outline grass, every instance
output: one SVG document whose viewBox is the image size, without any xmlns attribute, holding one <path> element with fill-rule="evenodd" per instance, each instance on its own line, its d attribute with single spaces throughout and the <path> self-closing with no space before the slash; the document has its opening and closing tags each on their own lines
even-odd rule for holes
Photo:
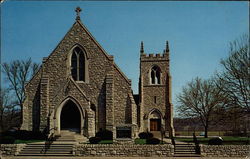
<svg viewBox="0 0 250 159">
<path fill-rule="evenodd" d="M 189 130 L 191 131 L 177 131 L 175 132 L 176 136 L 192 136 L 194 131 Z M 223 136 L 226 132 L 227 131 L 208 131 L 208 136 Z M 201 133 L 204 133 L 204 131 L 195 131 L 195 135 L 198 136 L 200 136 Z"/>
<path fill-rule="evenodd" d="M 250 139 L 246 137 L 238 137 L 226 136 L 221 138 L 223 138 L 223 144 L 226 145 L 247 145 L 245 144 L 249 145 L 250 143 Z M 188 138 L 182 138 L 176 137 L 175 140 L 185 142 L 193 142 L 193 138 L 192 137 Z M 197 138 L 201 145 L 202 144 L 208 144 L 208 141 L 212 138 L 210 137 L 206 138 L 202 137 L 203 138 Z"/>
<path fill-rule="evenodd" d="M 14 144 L 23 144 L 37 142 L 42 142 L 45 140 L 22 140 L 16 139 L 18 140 L 15 140 Z"/>
<path fill-rule="evenodd" d="M 141 144 L 139 145 L 146 144 L 146 139 L 135 138 L 137 139 L 134 140 L 135 144 Z"/>
<path fill-rule="evenodd" d="M 136 138 L 134 141 L 135 144 L 139 144 L 142 145 L 146 144 L 146 139 L 144 139 Z M 162 142 L 161 140 L 160 143 L 161 144 L 166 144 L 166 142 L 164 140 L 163 143 Z"/>
<path fill-rule="evenodd" d="M 113 144 L 113 140 L 102 140 L 98 143 L 101 144 Z"/>
</svg>

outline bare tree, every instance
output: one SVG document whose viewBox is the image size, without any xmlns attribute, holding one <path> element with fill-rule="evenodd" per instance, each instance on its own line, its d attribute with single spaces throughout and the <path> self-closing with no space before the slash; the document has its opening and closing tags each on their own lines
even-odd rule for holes
<svg viewBox="0 0 250 159">
<path fill-rule="evenodd" d="M 250 113 L 250 63 L 249 42 L 249 36 L 244 34 L 241 38 L 236 40 L 231 43 L 230 44 L 230 54 L 228 58 L 221 60 L 221 63 L 223 67 L 223 71 L 221 73 L 217 74 L 218 79 L 217 82 L 217 86 L 221 89 L 222 89 L 224 93 L 228 95 L 228 97 L 229 105 L 233 107 L 242 108 L 246 113 Z"/>
<path fill-rule="evenodd" d="M 9 98 L 6 92 L 6 90 L 2 89 L 1 88 L 0 95 L 0 132 L 3 132 L 4 130 L 4 113 L 6 108 L 5 106 L 9 104 Z"/>
<path fill-rule="evenodd" d="M 220 106 L 224 104 L 225 97 L 223 95 L 221 90 L 216 87 L 213 81 L 214 80 L 203 80 L 197 77 L 189 83 L 188 83 L 186 87 L 183 87 L 182 94 L 181 92 L 178 96 L 177 94 L 178 106 L 177 111 L 181 117 L 185 117 L 198 118 L 204 128 L 205 134 L 205 138 L 209 137 L 208 136 L 208 131 L 209 125 L 212 119 L 212 115 Z"/>
<path fill-rule="evenodd" d="M 20 119 L 16 116 L 19 114 L 20 110 L 21 109 L 17 109 L 17 105 L 15 105 L 11 97 L 10 96 L 9 91 L 6 89 L 1 89 L 0 94 L 0 132 L 2 132 L 9 129 L 10 127 L 18 125 L 17 124 L 15 124 L 19 122 L 15 120 Z"/>
<path fill-rule="evenodd" d="M 223 92 L 227 97 L 227 104 L 225 108 L 225 114 L 227 122 L 230 122 L 233 131 L 236 136 L 240 131 L 240 124 L 245 122 L 244 119 L 247 119 L 247 117 L 250 112 L 250 66 L 249 43 L 249 37 L 247 34 L 242 36 L 234 41 L 230 43 L 229 57 L 221 60 L 221 64 L 223 69 L 221 72 L 217 73 L 217 77 L 216 84 Z"/>
<path fill-rule="evenodd" d="M 23 102 L 25 98 L 25 83 L 30 80 L 33 75 L 38 71 L 39 65 L 39 64 L 32 62 L 31 58 L 27 59 L 29 60 L 16 60 L 9 63 L 3 63 L 2 66 L 3 70 L 2 70 L 6 78 L 9 83 L 9 87 L 8 87 L 10 91 L 13 91 L 15 96 L 16 102 L 15 104 L 19 106 L 21 110 L 21 120 L 22 118 Z"/>
</svg>

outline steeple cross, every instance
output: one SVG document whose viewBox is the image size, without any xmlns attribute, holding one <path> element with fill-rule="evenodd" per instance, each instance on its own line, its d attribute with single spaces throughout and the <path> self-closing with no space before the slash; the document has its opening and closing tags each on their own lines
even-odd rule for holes
<svg viewBox="0 0 250 159">
<path fill-rule="evenodd" d="M 80 12 L 83 10 L 79 7 L 78 6 L 75 10 L 76 14 L 76 20 L 80 20 Z"/>
</svg>

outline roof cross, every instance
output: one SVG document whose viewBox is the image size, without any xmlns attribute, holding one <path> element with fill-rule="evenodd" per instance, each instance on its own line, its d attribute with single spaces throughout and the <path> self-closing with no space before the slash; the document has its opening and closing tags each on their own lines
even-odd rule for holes
<svg viewBox="0 0 250 159">
<path fill-rule="evenodd" d="M 80 12 L 83 10 L 79 7 L 78 6 L 75 10 L 76 14 L 76 20 L 80 20 Z"/>
</svg>

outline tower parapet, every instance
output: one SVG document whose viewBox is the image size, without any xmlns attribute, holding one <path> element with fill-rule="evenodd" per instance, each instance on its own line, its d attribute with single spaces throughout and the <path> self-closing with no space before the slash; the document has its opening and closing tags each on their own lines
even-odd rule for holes
<svg viewBox="0 0 250 159">
<path fill-rule="evenodd" d="M 156 61 L 154 60 L 161 61 L 169 61 L 169 45 L 167 40 L 166 43 L 166 47 L 163 51 L 163 53 L 148 53 L 148 54 L 144 52 L 144 49 L 143 42 L 141 42 L 140 57 L 142 62 L 143 61 L 153 61 L 151 60 Z"/>
<path fill-rule="evenodd" d="M 168 55 L 164 53 L 162 54 L 158 53 L 154 54 L 152 53 L 148 54 L 144 53 L 139 57 L 141 57 L 141 61 L 150 61 L 155 60 L 153 61 L 157 60 L 164 61 L 168 61 L 169 59 Z"/>
</svg>

